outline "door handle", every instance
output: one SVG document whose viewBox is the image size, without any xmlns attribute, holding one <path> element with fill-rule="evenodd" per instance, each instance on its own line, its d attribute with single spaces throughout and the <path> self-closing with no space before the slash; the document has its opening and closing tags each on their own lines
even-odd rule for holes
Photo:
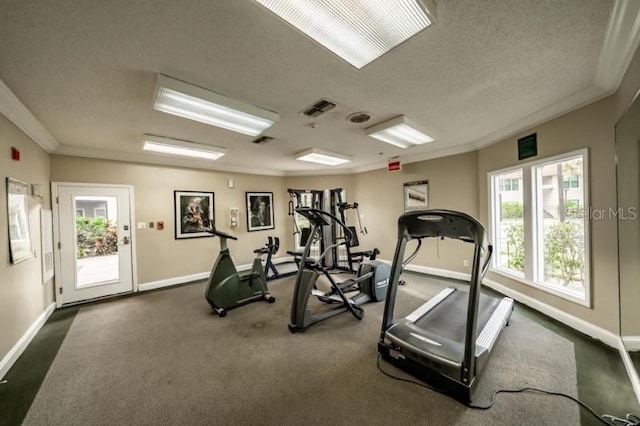
<svg viewBox="0 0 640 426">
<path fill-rule="evenodd" d="M 127 245 L 130 242 L 129 237 L 125 236 L 124 238 L 123 236 L 123 244 Z"/>
</svg>

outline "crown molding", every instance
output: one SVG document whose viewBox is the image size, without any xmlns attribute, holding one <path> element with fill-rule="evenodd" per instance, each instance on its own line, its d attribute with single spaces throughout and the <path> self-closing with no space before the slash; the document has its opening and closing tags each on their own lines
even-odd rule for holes
<svg viewBox="0 0 640 426">
<path fill-rule="evenodd" d="M 42 125 L 36 118 L 24 105 L 4 82 L 0 78 L 0 112 L 4 115 L 16 126 L 47 152 L 50 153 L 58 148 L 59 144 L 55 139 Z"/>
<path fill-rule="evenodd" d="M 594 80 L 594 84 L 609 93 L 617 90 L 634 55 L 640 44 L 640 1 L 634 0 L 616 0 L 614 6 L 605 37 Z"/>
<path fill-rule="evenodd" d="M 283 176 L 285 172 L 265 169 L 251 169 L 239 166 L 212 163 L 212 162 L 193 159 L 184 159 L 160 154 L 138 153 L 130 152 L 112 151 L 69 145 L 61 145 L 51 154 L 70 156 L 137 163 L 149 164 L 219 171 L 258 175 Z"/>
</svg>

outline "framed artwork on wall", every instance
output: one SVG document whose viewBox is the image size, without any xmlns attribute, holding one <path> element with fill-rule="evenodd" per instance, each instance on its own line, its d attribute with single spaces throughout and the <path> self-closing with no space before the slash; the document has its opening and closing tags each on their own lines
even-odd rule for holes
<svg viewBox="0 0 640 426">
<path fill-rule="evenodd" d="M 405 212 L 410 211 L 428 209 L 428 180 L 424 180 L 422 181 L 417 181 L 404 183 L 403 187 L 404 189 L 404 208 Z"/>
<path fill-rule="evenodd" d="M 175 239 L 179 239 L 205 237 L 213 237 L 213 235 L 205 231 L 204 228 L 215 227 L 214 218 L 214 192 L 188 191 L 174 191 L 175 227 Z"/>
<path fill-rule="evenodd" d="M 247 224 L 247 228 L 249 232 L 263 230 L 274 229 L 273 195 L 271 192 L 246 192 Z"/>
<path fill-rule="evenodd" d="M 9 244 L 10 260 L 13 265 L 33 257 L 33 253 L 31 245 L 28 203 L 29 186 L 25 183 L 11 178 L 6 178 L 9 237 Z"/>
</svg>

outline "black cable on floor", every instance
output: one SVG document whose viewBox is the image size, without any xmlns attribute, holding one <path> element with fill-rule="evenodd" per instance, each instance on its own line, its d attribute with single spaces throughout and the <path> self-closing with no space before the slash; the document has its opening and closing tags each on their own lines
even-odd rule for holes
<svg viewBox="0 0 640 426">
<path fill-rule="evenodd" d="M 640 426 L 640 418 L 632 414 L 627 414 L 625 419 L 606 414 L 602 416 L 589 406 L 578 399 L 567 394 L 530 387 L 526 387 L 519 389 L 502 389 L 498 390 L 493 393 L 489 404 L 485 406 L 481 406 L 469 404 L 465 404 L 468 408 L 483 410 L 487 410 L 491 408 L 495 401 L 495 397 L 500 393 L 511 393 L 534 392 L 567 398 L 575 402 L 604 424 L 611 426 Z M 444 393 L 442 390 L 424 383 L 395 376 L 383 370 L 380 364 L 381 355 L 378 353 L 377 362 L 377 368 L 385 375 L 396 380 L 409 383 L 432 390 L 437 392 Z"/>
</svg>

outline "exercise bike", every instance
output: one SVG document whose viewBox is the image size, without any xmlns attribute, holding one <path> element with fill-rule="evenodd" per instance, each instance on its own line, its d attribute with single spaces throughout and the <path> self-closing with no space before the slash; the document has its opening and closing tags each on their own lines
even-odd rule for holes
<svg viewBox="0 0 640 426">
<path fill-rule="evenodd" d="M 363 318 L 364 312 L 360 305 L 369 302 L 378 302 L 386 298 L 390 267 L 386 264 L 375 260 L 362 262 L 356 277 L 339 283 L 334 280 L 329 271 L 323 264 L 324 257 L 333 249 L 346 244 L 353 238 L 352 232 L 345 224 L 332 214 L 321 210 L 308 208 L 297 208 L 296 212 L 307 218 L 311 225 L 311 232 L 301 256 L 300 267 L 296 279 L 290 317 L 289 330 L 293 333 L 304 329 L 317 322 L 347 311 L 359 320 Z M 320 238 L 323 226 L 328 226 L 332 221 L 343 229 L 344 240 L 328 246 L 317 259 L 311 260 L 309 256 L 310 249 L 315 239 Z M 322 302 L 333 306 L 325 310 L 314 312 L 308 306 L 309 300 L 312 295 Z M 327 278 L 332 288 L 327 292 L 323 292 L 317 288 L 316 283 L 321 274 Z M 355 286 L 359 292 L 351 297 L 346 297 L 345 292 L 351 290 Z"/>
<path fill-rule="evenodd" d="M 220 252 L 214 264 L 208 280 L 205 295 L 208 302 L 220 318 L 226 316 L 227 310 L 249 303 L 260 300 L 265 300 L 271 304 L 276 299 L 269 293 L 266 278 L 259 253 L 253 261 L 251 270 L 238 272 L 231 258 L 227 243 L 228 239 L 236 240 L 238 238 L 212 228 L 206 228 L 203 230 L 220 238 Z"/>
</svg>

